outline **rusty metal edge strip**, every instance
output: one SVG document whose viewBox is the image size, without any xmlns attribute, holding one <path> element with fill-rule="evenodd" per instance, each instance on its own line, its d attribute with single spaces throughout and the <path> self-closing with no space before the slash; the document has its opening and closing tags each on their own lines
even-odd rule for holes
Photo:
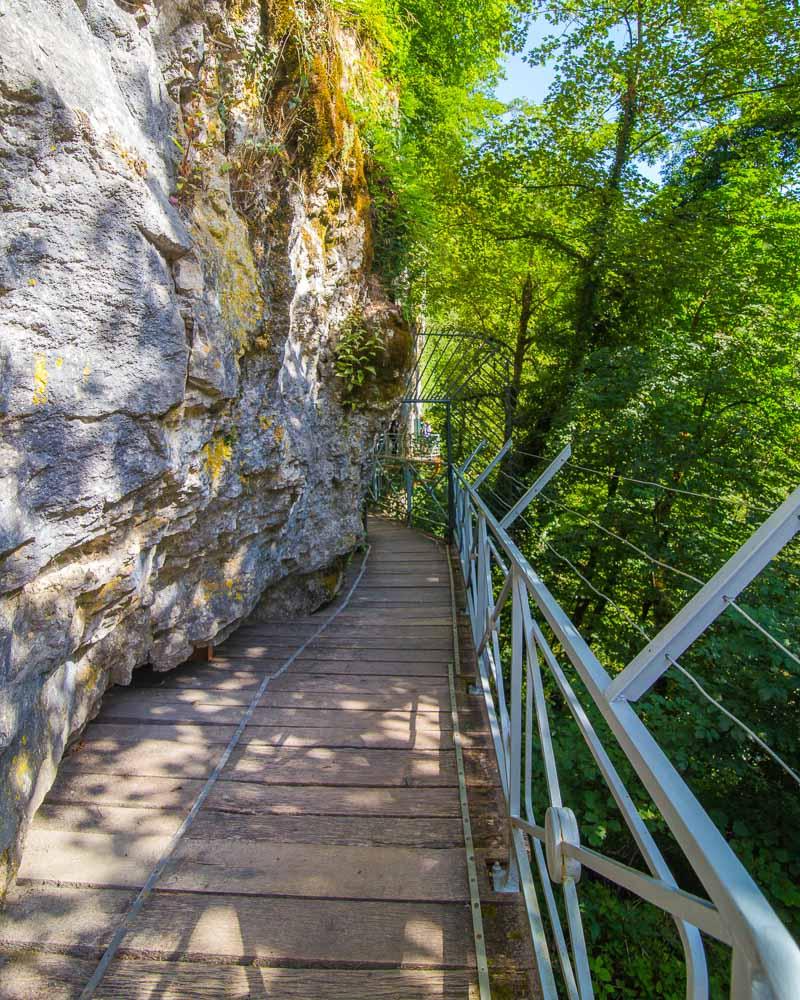
<svg viewBox="0 0 800 1000">
<path fill-rule="evenodd" d="M 359 571 L 344 600 L 330 615 L 317 631 L 302 644 L 285 662 L 278 671 L 265 677 L 250 702 L 218 762 L 199 793 L 186 817 L 173 836 L 116 930 L 99 961 L 94 972 L 81 993 L 79 1000 L 91 1000 L 116 954 L 132 923 L 150 896 L 172 855 L 193 822 L 231 756 L 270 682 L 285 673 L 302 652 L 318 638 L 348 605 L 364 574 L 371 549 L 368 544 Z"/>
</svg>

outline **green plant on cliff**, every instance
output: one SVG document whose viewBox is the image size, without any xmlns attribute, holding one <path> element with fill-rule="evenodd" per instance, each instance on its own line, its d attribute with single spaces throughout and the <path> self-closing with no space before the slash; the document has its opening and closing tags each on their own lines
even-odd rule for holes
<svg viewBox="0 0 800 1000">
<path fill-rule="evenodd" d="M 377 331 L 369 329 L 360 314 L 356 313 L 350 316 L 341 329 L 335 353 L 334 369 L 337 376 L 342 382 L 342 403 L 349 408 L 353 408 L 364 398 L 368 384 L 377 377 L 379 360 L 384 351 L 383 340 Z"/>
</svg>

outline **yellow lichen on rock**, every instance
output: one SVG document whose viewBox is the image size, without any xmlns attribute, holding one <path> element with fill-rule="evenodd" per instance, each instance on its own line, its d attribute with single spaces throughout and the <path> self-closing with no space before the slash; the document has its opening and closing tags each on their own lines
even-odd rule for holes
<svg viewBox="0 0 800 1000">
<path fill-rule="evenodd" d="M 149 171 L 147 161 L 136 155 L 136 152 L 125 146 L 117 134 L 112 131 L 107 135 L 107 143 L 109 147 L 119 158 L 125 165 L 130 172 L 137 174 L 140 178 L 145 178 Z"/>
<path fill-rule="evenodd" d="M 196 198 L 193 211 L 194 234 L 198 244 L 204 251 L 218 277 L 220 311 L 225 328 L 236 341 L 241 354 L 249 345 L 251 336 L 259 330 L 263 318 L 264 306 L 257 269 L 251 249 L 246 225 L 233 209 L 224 190 L 215 187 Z"/>
<path fill-rule="evenodd" d="M 215 435 L 202 449 L 204 465 L 213 485 L 217 484 L 227 463 L 232 459 L 232 446 L 226 441 L 222 435 Z"/>
<path fill-rule="evenodd" d="M 230 19 L 237 23 L 241 22 L 246 16 L 249 10 L 252 6 L 253 0 L 229 0 L 227 8 L 227 13 Z"/>
<path fill-rule="evenodd" d="M 48 400 L 48 374 L 45 355 L 41 354 L 36 354 L 34 361 L 34 389 L 32 399 L 33 405 L 37 406 L 46 404 Z"/>
<path fill-rule="evenodd" d="M 11 771 L 12 779 L 15 790 L 15 794 L 18 799 L 24 796 L 27 797 L 30 793 L 33 779 L 29 752 L 23 751 L 12 758 Z"/>
</svg>

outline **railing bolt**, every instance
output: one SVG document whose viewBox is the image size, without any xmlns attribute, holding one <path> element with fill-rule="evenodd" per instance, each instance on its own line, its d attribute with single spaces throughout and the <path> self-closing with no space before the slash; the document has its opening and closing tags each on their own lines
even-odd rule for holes
<svg viewBox="0 0 800 1000">
<path fill-rule="evenodd" d="M 510 872 L 509 869 L 501 865 L 499 861 L 495 861 L 491 870 L 493 890 L 499 893 L 515 893 L 519 891 L 518 879 L 516 873 L 516 866 L 514 866 L 514 870 Z"/>
</svg>

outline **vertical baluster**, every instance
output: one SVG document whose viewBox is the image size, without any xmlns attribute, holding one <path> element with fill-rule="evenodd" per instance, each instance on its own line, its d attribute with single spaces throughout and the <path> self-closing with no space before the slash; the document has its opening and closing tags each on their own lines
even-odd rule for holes
<svg viewBox="0 0 800 1000">
<path fill-rule="evenodd" d="M 509 816 L 520 817 L 521 801 L 522 756 L 522 725 L 523 633 L 522 609 L 520 604 L 521 588 L 516 569 L 512 569 L 512 649 L 510 687 L 511 710 L 510 715 L 509 778 L 509 796 L 508 800 Z M 509 860 L 508 881 L 518 884 L 518 876 L 511 839 L 511 826 L 509 818 Z"/>
<path fill-rule="evenodd" d="M 498 708 L 503 726 L 504 748 L 507 762 L 510 751 L 510 719 L 507 705 L 503 670 L 498 632 L 495 625 L 491 633 L 491 660 L 494 668 L 493 672 L 497 694 Z"/>
<path fill-rule="evenodd" d="M 557 952 L 569 1000 L 580 1000 L 576 981 L 563 929 L 545 859 L 543 847 L 539 840 L 532 838 L 531 846 L 538 870 L 540 882 L 544 895 Z M 525 709 L 524 768 L 524 796 L 525 816 L 530 824 L 537 824 L 533 803 L 532 779 L 533 741 L 533 684 L 529 661 L 527 665 L 526 703 Z"/>
<path fill-rule="evenodd" d="M 478 516 L 477 547 L 477 559 L 473 563 L 473 569 L 476 579 L 476 619 L 474 633 L 474 642 L 479 645 L 481 636 L 487 626 L 487 618 L 491 593 L 487 588 L 486 578 L 487 572 L 491 572 L 489 564 L 489 554 L 485 514 L 481 513 Z"/>
<path fill-rule="evenodd" d="M 527 589 L 521 575 L 518 575 L 519 599 L 529 666 L 529 680 L 532 684 L 540 744 L 543 759 L 550 806 L 557 809 L 563 805 L 555 755 L 553 747 L 538 651 L 534 637 L 534 625 L 528 601 Z M 576 884 L 573 879 L 568 878 L 561 882 L 570 937 L 574 971 L 581 1000 L 594 997 L 584 932 L 579 908 Z"/>
</svg>

